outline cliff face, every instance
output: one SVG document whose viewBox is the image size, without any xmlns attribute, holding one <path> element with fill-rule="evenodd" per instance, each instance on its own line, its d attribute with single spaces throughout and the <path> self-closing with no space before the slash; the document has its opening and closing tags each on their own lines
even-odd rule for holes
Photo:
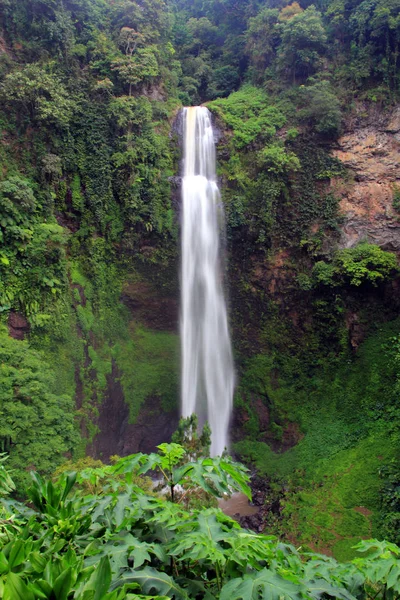
<svg viewBox="0 0 400 600">
<path fill-rule="evenodd" d="M 400 251 L 400 211 L 393 206 L 397 188 L 400 184 L 400 106 L 387 113 L 383 113 L 376 109 L 362 112 L 360 108 L 357 114 L 348 125 L 347 130 L 339 139 L 333 153 L 348 169 L 349 177 L 346 182 L 336 180 L 332 181 L 332 188 L 335 194 L 340 197 L 340 209 L 344 219 L 341 228 L 340 247 L 351 247 L 363 240 L 376 244 L 387 250 Z"/>
</svg>

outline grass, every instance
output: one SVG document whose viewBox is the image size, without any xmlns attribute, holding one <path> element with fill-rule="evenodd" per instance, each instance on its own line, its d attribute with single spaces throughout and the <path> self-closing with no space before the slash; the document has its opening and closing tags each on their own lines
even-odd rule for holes
<svg viewBox="0 0 400 600">
<path fill-rule="evenodd" d="M 395 387 L 397 362 L 395 340 L 400 328 L 400 321 L 397 319 L 380 327 L 362 344 L 355 357 L 345 355 L 331 364 L 320 359 L 320 368 L 309 377 L 309 371 L 299 378 L 295 385 L 288 377 L 281 381 L 276 393 L 268 381 L 267 361 L 258 361 L 263 366 L 263 382 L 260 369 L 258 376 L 258 390 L 254 389 L 254 369 L 257 361 L 251 361 L 251 379 L 243 378 L 244 385 L 252 385 L 252 393 L 264 393 L 273 406 L 271 413 L 280 416 L 288 414 L 299 422 L 304 436 L 297 445 L 283 453 L 275 453 L 262 439 L 262 433 L 237 443 L 234 448 L 242 459 L 253 464 L 259 472 L 273 479 L 286 482 L 287 493 L 283 503 L 283 521 L 279 526 L 279 533 L 297 545 L 304 545 L 316 551 L 332 554 L 339 560 L 349 560 L 356 555 L 352 547 L 360 539 L 379 535 L 379 513 L 381 506 L 381 481 L 379 473 L 382 466 L 389 463 L 396 455 L 398 432 L 397 396 Z"/>
</svg>

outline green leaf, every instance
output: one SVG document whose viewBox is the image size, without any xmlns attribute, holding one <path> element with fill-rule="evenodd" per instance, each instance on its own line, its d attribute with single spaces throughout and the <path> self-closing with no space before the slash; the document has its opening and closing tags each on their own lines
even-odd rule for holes
<svg viewBox="0 0 400 600">
<path fill-rule="evenodd" d="M 44 595 L 45 598 L 48 598 L 52 592 L 52 587 L 49 582 L 43 579 L 39 580 L 36 580 L 34 588 L 35 590 L 37 586 L 38 587 Z"/>
<path fill-rule="evenodd" d="M 29 556 L 29 561 L 31 564 L 34 571 L 38 573 L 42 573 L 43 572 L 45 568 L 47 563 L 47 559 L 42 555 L 38 552 L 32 552 Z"/>
<path fill-rule="evenodd" d="M 8 561 L 10 570 L 12 570 L 23 563 L 25 559 L 25 555 L 24 542 L 20 540 L 18 540 L 13 543 L 9 556 Z"/>
<path fill-rule="evenodd" d="M 246 575 L 242 578 L 233 579 L 223 587 L 221 591 L 220 600 L 301 600 L 304 598 L 303 594 L 306 590 L 305 586 L 301 584 L 295 584 L 282 578 L 275 573 L 266 569 L 264 569 L 254 576 Z"/>
<path fill-rule="evenodd" d="M 174 443 L 164 443 L 157 446 L 157 447 L 161 452 L 164 456 L 162 458 L 162 467 L 165 468 L 171 469 L 181 460 L 185 453 L 185 449 L 180 444 Z"/>
<path fill-rule="evenodd" d="M 107 592 L 110 586 L 111 580 L 111 569 L 110 562 L 108 556 L 101 558 L 98 566 L 91 576 L 87 586 L 83 589 L 90 589 L 95 591 L 93 598 L 93 600 L 102 600 L 103 597 Z"/>
<path fill-rule="evenodd" d="M 19 576 L 13 573 L 9 573 L 4 589 L 3 600 L 36 600 L 33 593 Z"/>
<path fill-rule="evenodd" d="M 72 574 L 72 570 L 70 566 L 69 568 L 64 571 L 58 576 L 54 582 L 53 589 L 56 599 L 57 600 L 67 600 L 69 594 L 71 590 Z"/>
<path fill-rule="evenodd" d="M 345 588 L 332 585 L 323 579 L 319 579 L 314 581 L 306 581 L 304 582 L 306 586 L 308 594 L 313 598 L 318 599 L 323 598 L 327 595 L 340 600 L 356 600 L 355 596 L 354 596 L 348 591 Z"/>
<path fill-rule="evenodd" d="M 243 465 L 235 464 L 228 462 L 224 460 L 220 460 L 219 464 L 222 470 L 229 474 L 230 477 L 237 486 L 241 492 L 245 494 L 250 501 L 252 500 L 251 488 L 248 486 L 249 477 L 246 472 L 247 470 Z"/>
<path fill-rule="evenodd" d="M 3 552 L 0 552 L 0 574 L 5 573 L 9 571 L 9 564 Z"/>
<path fill-rule="evenodd" d="M 146 567 L 140 571 L 132 571 L 129 576 L 120 579 L 111 587 L 113 589 L 127 583 L 138 583 L 145 594 L 160 594 L 178 600 L 189 600 L 189 597 L 184 589 L 181 588 L 171 577 L 164 573 L 160 572 L 155 569 L 150 567 Z"/>
<path fill-rule="evenodd" d="M 270 546 L 274 540 L 265 536 L 243 531 L 238 531 L 235 535 L 229 536 L 226 541 L 231 547 L 226 552 L 227 561 L 234 563 L 246 571 L 249 565 L 258 570 L 261 561 L 270 561 L 274 556 L 274 548 Z"/>
<path fill-rule="evenodd" d="M 44 583 L 48 586 L 46 592 L 41 588 L 44 586 L 40 586 L 39 587 L 38 582 L 30 582 L 30 587 L 32 592 L 35 596 L 35 600 L 47 600 L 52 592 L 51 586 L 45 582 L 41 581 L 41 584 Z"/>
<path fill-rule="evenodd" d="M 61 501 L 65 501 L 66 498 L 75 483 L 77 475 L 77 473 L 76 472 L 72 472 L 67 475 L 65 480 L 64 489 L 61 496 Z"/>
</svg>

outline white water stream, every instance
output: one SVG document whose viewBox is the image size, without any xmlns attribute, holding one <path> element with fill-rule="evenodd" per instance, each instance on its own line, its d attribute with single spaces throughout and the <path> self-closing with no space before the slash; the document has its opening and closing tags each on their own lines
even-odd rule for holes
<svg viewBox="0 0 400 600">
<path fill-rule="evenodd" d="M 234 370 L 225 299 L 223 291 L 220 258 L 220 227 L 223 217 L 219 191 L 216 180 L 216 163 L 214 138 L 209 111 L 204 107 L 184 108 L 184 168 L 182 190 L 183 209 L 182 224 L 181 325 L 182 371 L 182 413 L 185 418 L 194 413 L 198 415 L 200 427 L 207 419 L 212 431 L 211 456 L 221 455 L 228 442 L 228 429 L 233 400 L 234 384 Z"/>
</svg>

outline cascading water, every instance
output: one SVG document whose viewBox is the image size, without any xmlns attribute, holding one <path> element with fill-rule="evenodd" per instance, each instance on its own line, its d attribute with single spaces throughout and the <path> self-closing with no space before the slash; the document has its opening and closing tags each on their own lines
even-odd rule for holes
<svg viewBox="0 0 400 600">
<path fill-rule="evenodd" d="M 234 384 L 234 372 L 226 306 L 221 280 L 220 249 L 220 227 L 222 212 L 219 190 L 216 181 L 216 163 L 214 139 L 209 110 L 204 107 L 184 108 L 184 168 L 182 190 L 183 207 L 182 228 L 181 337 L 182 359 L 182 411 L 184 418 L 196 412 L 201 426 L 207 419 L 212 431 L 211 456 L 221 455 L 228 442 L 228 429 L 233 400 Z"/>
</svg>

